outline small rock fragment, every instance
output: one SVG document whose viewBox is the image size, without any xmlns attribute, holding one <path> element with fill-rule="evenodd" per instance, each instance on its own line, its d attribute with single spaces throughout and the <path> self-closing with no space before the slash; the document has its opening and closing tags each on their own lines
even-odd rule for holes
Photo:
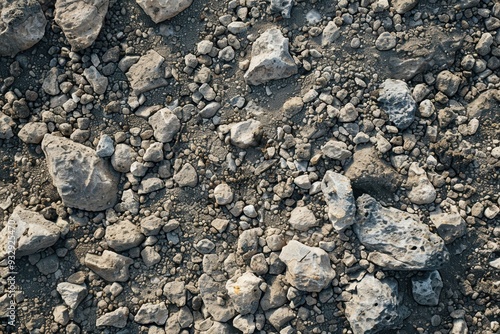
<svg viewBox="0 0 500 334">
<path fill-rule="evenodd" d="M 84 262 L 85 262 L 85 265 L 91 269 L 100 276 L 107 281 L 112 282 L 124 282 L 128 281 L 129 277 L 129 267 L 134 261 L 129 258 L 113 252 L 112 251 L 104 250 L 101 256 L 93 254 L 86 254 Z"/>
<path fill-rule="evenodd" d="M 380 103 L 382 110 L 388 114 L 390 120 L 398 129 L 403 130 L 409 127 L 412 123 L 414 119 L 416 108 L 416 103 L 406 83 L 400 80 L 386 79 L 381 86 L 381 92 L 378 101 Z"/>
<path fill-rule="evenodd" d="M 262 292 L 259 287 L 263 280 L 250 272 L 247 272 L 238 277 L 234 277 L 227 281 L 226 286 L 229 296 L 232 300 L 235 310 L 242 315 L 251 314 L 255 313 L 257 310 Z"/>
<path fill-rule="evenodd" d="M 327 171 L 322 181 L 321 186 L 325 201 L 328 206 L 328 216 L 334 228 L 339 231 L 344 229 L 354 223 L 354 219 L 356 208 L 350 180 L 346 177 L 332 171 Z"/>
<path fill-rule="evenodd" d="M 236 146 L 242 149 L 245 149 L 249 147 L 258 145 L 261 135 L 261 122 L 251 119 L 249 120 L 233 124 L 230 131 L 231 143 Z"/>
<path fill-rule="evenodd" d="M 186 9 L 192 4 L 193 0 L 136 0 L 137 3 L 144 11 L 155 23 L 159 23 L 166 20 L 170 19 L 174 17 Z"/>
<path fill-rule="evenodd" d="M 439 299 L 441 291 L 443 284 L 441 277 L 438 271 L 434 269 L 434 271 L 427 272 L 421 277 L 416 276 L 412 277 L 412 287 L 413 297 L 417 303 L 427 306 L 437 306 L 439 303 Z"/>
</svg>

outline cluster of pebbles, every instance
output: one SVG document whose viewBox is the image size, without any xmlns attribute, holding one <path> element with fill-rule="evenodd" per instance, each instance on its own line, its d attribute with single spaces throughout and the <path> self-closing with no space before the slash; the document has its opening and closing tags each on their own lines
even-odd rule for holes
<svg viewBox="0 0 500 334">
<path fill-rule="evenodd" d="M 146 333 L 150 334 L 315 333 L 432 333 L 436 334 L 499 333 L 500 312 L 500 112 L 500 4 L 490 0 L 439 1 L 435 0 L 232 0 L 228 1 L 170 0 L 7 0 L 0 3 L 0 274 L 0 325 L 3 332 L 32 333 Z M 14 236 L 16 249 L 16 293 L 13 299 L 7 290 L 9 240 Z M 16 326 L 8 325 L 10 303 L 16 304 Z"/>
</svg>

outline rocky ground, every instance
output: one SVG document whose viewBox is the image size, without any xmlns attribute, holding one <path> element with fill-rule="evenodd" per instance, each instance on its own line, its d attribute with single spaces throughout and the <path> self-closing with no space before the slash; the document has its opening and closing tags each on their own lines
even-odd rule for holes
<svg viewBox="0 0 500 334">
<path fill-rule="evenodd" d="M 0 216 L 1 331 L 19 333 L 355 333 L 500 333 L 500 226 L 499 222 L 500 112 L 500 3 L 487 0 L 438 1 L 434 0 L 233 0 L 229 1 L 155 0 L 7 0 L 0 3 Z"/>
</svg>

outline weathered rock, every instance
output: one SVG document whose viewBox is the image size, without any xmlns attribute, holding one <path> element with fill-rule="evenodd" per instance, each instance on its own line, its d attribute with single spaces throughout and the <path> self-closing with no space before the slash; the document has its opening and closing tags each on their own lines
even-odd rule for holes
<svg viewBox="0 0 500 334">
<path fill-rule="evenodd" d="M 475 118 L 479 118 L 482 116 L 487 115 L 500 107 L 500 90 L 494 89 L 490 89 L 480 94 L 480 95 L 467 105 L 467 115 L 470 119 Z"/>
<path fill-rule="evenodd" d="M 293 6 L 293 1 L 291 0 L 271 0 L 270 3 L 269 8 L 271 12 L 276 13 L 274 12 L 280 13 L 283 18 L 290 18 L 291 10 Z"/>
<path fill-rule="evenodd" d="M 402 308 L 401 303 L 402 297 L 399 296 L 397 281 L 391 278 L 379 280 L 371 274 L 367 274 L 360 282 L 356 284 L 356 290 L 351 299 L 346 303 L 345 312 L 354 334 L 373 334 L 381 331 L 394 329 L 399 327 L 404 319 L 407 312 Z"/>
<path fill-rule="evenodd" d="M 96 155 L 95 151 L 79 143 L 75 143 L 69 139 L 46 134 L 42 142 L 42 149 L 46 156 L 48 168 L 54 184 L 64 204 L 67 206 L 89 211 L 100 211 L 112 207 L 116 202 L 118 189 L 119 176 L 111 167 L 108 162 L 100 158 Z"/>
<path fill-rule="evenodd" d="M 318 222 L 314 214 L 311 210 L 304 206 L 305 207 L 297 207 L 291 211 L 291 215 L 289 220 L 289 224 L 295 229 L 299 231 L 307 231 L 312 228 L 318 225 Z"/>
<path fill-rule="evenodd" d="M 426 272 L 422 277 L 416 276 L 412 277 L 412 287 L 413 297 L 417 303 L 427 306 L 437 306 L 439 303 L 439 299 L 441 291 L 443 284 L 441 277 L 438 271 L 434 270 L 435 271 Z"/>
<path fill-rule="evenodd" d="M 439 234 L 446 244 L 448 244 L 463 236 L 467 233 L 467 225 L 465 221 L 458 212 L 446 213 L 437 210 L 430 213 L 431 222 L 435 225 L 438 234 Z"/>
<path fill-rule="evenodd" d="M 111 157 L 111 164 L 115 170 L 122 173 L 126 173 L 130 171 L 132 163 L 133 163 L 137 155 L 133 149 L 133 148 L 126 144 L 122 143 L 116 145 L 113 155 Z"/>
<path fill-rule="evenodd" d="M 55 307 L 53 312 L 54 320 L 58 323 L 64 326 L 67 325 L 70 319 L 69 318 L 69 312 L 67 307 L 63 305 L 59 305 Z"/>
<path fill-rule="evenodd" d="M 206 274 L 202 274 L 198 281 L 198 285 L 200 290 L 200 294 L 209 314 L 211 315 L 214 320 L 221 322 L 225 322 L 234 317 L 236 313 L 231 300 L 227 295 L 227 291 L 223 282 L 217 282 L 210 276 Z"/>
<path fill-rule="evenodd" d="M 165 143 L 172 141 L 179 131 L 181 127 L 180 120 L 173 114 L 171 110 L 167 108 L 159 109 L 153 116 L 149 117 L 148 122 L 152 127 L 154 131 L 154 136 L 156 140 L 160 142 Z"/>
<path fill-rule="evenodd" d="M 325 201 L 328 206 L 328 216 L 334 228 L 339 231 L 344 229 L 354 223 L 354 218 L 356 210 L 355 202 L 349 178 L 332 171 L 327 171 L 322 181 L 321 186 Z"/>
<path fill-rule="evenodd" d="M 127 307 L 121 307 L 111 312 L 106 313 L 97 319 L 96 324 L 97 327 L 102 327 L 107 326 L 119 328 L 124 328 L 127 324 L 128 317 L 129 311 Z"/>
<path fill-rule="evenodd" d="M 62 282 L 57 285 L 57 290 L 61 296 L 66 305 L 71 309 L 75 310 L 87 295 L 89 293 L 85 284 L 74 284 L 66 282 Z"/>
<path fill-rule="evenodd" d="M 329 21 L 325 28 L 323 29 L 322 38 L 322 46 L 327 46 L 332 43 L 336 41 L 341 36 L 340 27 L 336 25 L 337 24 L 333 21 Z"/>
<path fill-rule="evenodd" d="M 195 187 L 198 183 L 198 175 L 195 168 L 190 164 L 186 162 L 179 171 L 174 174 L 173 178 L 174 180 L 179 186 L 184 187 Z"/>
<path fill-rule="evenodd" d="M 333 139 L 324 144 L 321 148 L 322 151 L 324 155 L 332 159 L 337 160 L 343 161 L 351 157 L 352 153 L 348 150 L 348 148 L 347 144 L 341 141 L 333 140 Z"/>
<path fill-rule="evenodd" d="M 408 172 L 408 179 L 407 183 L 411 188 L 408 194 L 408 198 L 412 203 L 420 205 L 433 203 L 437 195 L 436 191 L 434 187 L 427 177 L 425 170 L 419 166 L 417 162 L 415 162 L 410 165 Z"/>
<path fill-rule="evenodd" d="M 287 265 L 286 278 L 291 285 L 300 290 L 310 292 L 319 292 L 329 284 L 335 276 L 335 273 L 331 266 L 329 257 L 325 251 L 320 248 L 307 246 L 295 240 L 291 240 L 282 250 L 279 256 L 280 260 Z"/>
<path fill-rule="evenodd" d="M 0 259 L 3 259 L 10 255 L 15 255 L 16 259 L 24 256 L 32 254 L 49 247 L 55 244 L 59 238 L 61 233 L 61 228 L 54 223 L 47 220 L 39 213 L 24 209 L 20 206 L 17 206 L 8 220 L 9 224 L 4 227 L 0 232 Z M 11 239 L 13 235 L 15 239 Z"/>
<path fill-rule="evenodd" d="M 251 314 L 256 313 L 262 293 L 260 289 L 260 284 L 264 282 L 262 279 L 249 272 L 247 272 L 240 276 L 232 278 L 226 282 L 226 288 L 231 299 L 235 310 L 242 315 Z"/>
<path fill-rule="evenodd" d="M 266 83 L 272 80 L 286 78 L 291 76 L 297 73 L 297 67 L 293 59 L 289 53 L 288 46 L 288 39 L 284 38 L 280 30 L 276 28 L 272 28 L 265 31 L 254 43 L 252 47 L 251 59 L 249 67 L 244 76 L 247 83 L 253 85 L 258 85 Z"/>
<path fill-rule="evenodd" d="M 266 318 L 269 322 L 275 329 L 279 331 L 280 330 L 291 320 L 296 318 L 296 316 L 294 312 L 287 306 L 284 306 L 279 308 L 267 311 L 266 314 Z"/>
<path fill-rule="evenodd" d="M 14 135 L 12 129 L 13 126 L 15 126 L 15 123 L 11 117 L 4 114 L 4 113 L 0 112 L 0 139 L 9 139 L 13 137 Z"/>
<path fill-rule="evenodd" d="M 30 48 L 41 40 L 45 33 L 45 27 L 47 22 L 39 2 L 35 0 L 16 0 L 12 1 L 2 1 L 0 4 L 0 56 L 8 56 L 13 57 L 18 53 Z"/>
<path fill-rule="evenodd" d="M 98 156 L 103 158 L 112 156 L 114 152 L 114 144 L 113 140 L 109 135 L 105 134 L 103 134 L 100 139 L 97 146 L 96 147 L 96 153 Z"/>
<path fill-rule="evenodd" d="M 143 241 L 145 237 L 140 231 L 139 227 L 127 220 L 124 220 L 108 226 L 107 225 L 105 236 L 106 241 L 109 247 L 118 252 L 120 252 L 137 246 Z"/>
<path fill-rule="evenodd" d="M 262 228 L 255 228 L 246 230 L 241 233 L 238 239 L 237 253 L 241 255 L 244 260 L 248 260 L 254 255 L 256 254 L 259 246 L 258 239 L 263 233 Z"/>
<path fill-rule="evenodd" d="M 418 4 L 419 0 L 391 0 L 391 5 L 398 14 L 403 14 L 411 10 Z"/>
<path fill-rule="evenodd" d="M 390 196 L 398 189 L 402 182 L 401 176 L 388 164 L 379 157 L 377 151 L 373 146 L 365 146 L 357 149 L 354 154 L 352 159 L 344 168 L 345 174 L 351 181 L 353 188 L 361 190 L 373 196 Z"/>
<path fill-rule="evenodd" d="M 393 49 L 396 45 L 396 36 L 388 32 L 382 32 L 378 37 L 375 43 L 376 48 L 380 51 L 387 51 Z"/>
<path fill-rule="evenodd" d="M 272 276 L 268 282 L 268 287 L 263 296 L 260 302 L 261 308 L 265 311 L 276 308 L 280 307 L 287 302 L 286 291 L 284 287 L 286 286 L 285 279 L 283 275 L 276 276 Z"/>
<path fill-rule="evenodd" d="M 25 124 L 18 134 L 19 138 L 24 142 L 28 144 L 39 144 L 42 140 L 44 136 L 48 131 L 47 125 L 42 122 L 32 122 Z"/>
<path fill-rule="evenodd" d="M 126 282 L 129 278 L 129 267 L 134 261 L 129 258 L 113 252 L 112 251 L 104 250 L 101 256 L 93 254 L 86 254 L 84 262 L 85 262 L 85 265 L 91 269 L 101 277 L 107 281 L 112 282 Z"/>
<path fill-rule="evenodd" d="M 95 93 L 100 95 L 105 93 L 109 82 L 108 78 L 100 73 L 94 66 L 85 69 L 83 73 L 84 77 L 85 77 L 92 87 Z"/>
<path fill-rule="evenodd" d="M 149 50 L 145 55 L 141 56 L 139 60 L 135 64 L 131 65 L 126 74 L 132 88 L 133 92 L 136 96 L 153 89 L 165 86 L 168 84 L 164 74 L 165 70 L 163 67 L 165 59 L 160 54 L 153 50 Z"/>
<path fill-rule="evenodd" d="M 240 148 L 245 149 L 251 146 L 257 146 L 261 136 L 262 127 L 260 122 L 252 119 L 249 120 L 240 122 L 232 125 L 230 131 L 231 143 L 236 146 Z"/>
<path fill-rule="evenodd" d="M 396 127 L 401 130 L 408 128 L 410 126 L 414 119 L 416 108 L 416 103 L 405 81 L 388 79 L 382 83 L 380 95 L 378 101 L 380 104 L 383 111 L 387 113 L 391 122 L 393 122 Z"/>
<path fill-rule="evenodd" d="M 186 305 L 186 291 L 184 282 L 180 281 L 175 281 L 167 283 L 166 283 L 163 289 L 163 293 L 171 303 L 175 304 L 176 306 L 180 308 Z"/>
<path fill-rule="evenodd" d="M 186 9 L 192 4 L 193 0 L 136 0 L 137 3 L 156 24 L 174 17 Z"/>
<path fill-rule="evenodd" d="M 54 19 L 64 33 L 73 51 L 80 51 L 92 45 L 98 36 L 104 22 L 105 17 L 107 13 L 109 5 L 109 0 L 57 0 L 55 6 Z"/>
<path fill-rule="evenodd" d="M 460 77 L 447 70 L 441 72 L 437 75 L 436 82 L 436 88 L 441 92 L 445 94 L 449 97 L 452 97 L 457 92 L 460 85 L 461 81 Z"/>
<path fill-rule="evenodd" d="M 134 321 L 140 324 L 152 324 L 154 323 L 158 325 L 164 325 L 168 316 L 168 311 L 165 303 L 161 302 L 157 304 L 150 303 L 146 303 L 141 306 L 137 313 L 134 317 Z"/>
<path fill-rule="evenodd" d="M 254 333 L 256 328 L 255 319 L 254 315 L 253 314 L 249 314 L 244 316 L 240 315 L 236 316 L 233 320 L 233 326 L 237 329 L 241 331 L 242 333 L 247 334 Z"/>
<path fill-rule="evenodd" d="M 449 258 L 449 254 L 444 245 L 444 241 L 437 235 L 430 232 L 427 225 L 420 222 L 417 216 L 392 208 L 384 208 L 374 199 L 365 193 L 357 199 L 358 214 L 353 229 L 361 242 L 370 252 L 368 260 L 386 269 L 395 270 L 431 270 L 440 268 Z"/>
</svg>

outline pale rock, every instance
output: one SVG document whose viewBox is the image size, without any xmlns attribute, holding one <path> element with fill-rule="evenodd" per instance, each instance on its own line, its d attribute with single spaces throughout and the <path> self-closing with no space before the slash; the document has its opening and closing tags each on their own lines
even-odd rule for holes
<svg viewBox="0 0 500 334">
<path fill-rule="evenodd" d="M 328 285 L 329 285 L 335 276 L 335 271 L 332 269 L 328 255 L 325 251 L 320 248 L 307 246 L 295 240 L 291 240 L 282 250 L 278 258 L 285 263 L 287 268 L 286 273 L 286 278 L 289 283 L 296 288 L 302 291 L 313 292 L 319 292 Z"/>
<path fill-rule="evenodd" d="M 494 42 L 494 39 L 491 33 L 486 32 L 481 35 L 481 36 L 475 48 L 476 51 L 479 55 L 484 56 L 488 55 L 491 51 L 491 47 Z"/>
<path fill-rule="evenodd" d="M 454 319 L 453 322 L 453 326 L 449 334 L 468 334 L 469 332 L 467 324 L 465 320 L 463 319 Z"/>
<path fill-rule="evenodd" d="M 144 154 L 143 159 L 144 161 L 149 162 L 158 162 L 162 161 L 164 157 L 163 152 L 163 144 L 158 142 L 155 142 L 149 146 Z"/>
<path fill-rule="evenodd" d="M 234 277 L 228 280 L 226 284 L 226 288 L 231 299 L 235 310 L 242 315 L 250 314 L 254 314 L 257 310 L 262 292 L 259 287 L 263 282 L 262 278 L 255 276 L 252 272 L 247 272 L 238 277 Z"/>
<path fill-rule="evenodd" d="M 85 284 L 74 284 L 66 282 L 62 282 L 57 285 L 57 290 L 61 296 L 61 297 L 65 303 L 70 309 L 75 310 L 87 295 L 89 293 Z"/>
<path fill-rule="evenodd" d="M 227 297 L 227 291 L 224 282 L 215 281 L 212 277 L 204 273 L 200 277 L 198 281 L 198 286 L 200 290 L 200 294 L 207 311 L 215 321 L 221 322 L 225 322 L 233 318 L 237 314 L 233 306 L 232 300 Z"/>
<path fill-rule="evenodd" d="M 160 262 L 161 260 L 161 255 L 153 248 L 155 247 L 147 246 L 141 251 L 141 257 L 146 267 L 150 267 Z"/>
<path fill-rule="evenodd" d="M 4 113 L 0 112 L 0 139 L 9 139 L 13 137 L 14 135 L 12 129 L 12 127 L 16 124 L 11 117 L 4 114 Z"/>
<path fill-rule="evenodd" d="M 331 171 L 327 171 L 321 183 L 321 189 L 323 193 L 325 201 L 328 206 L 328 216 L 335 230 L 340 231 L 353 224 L 356 211 L 355 200 L 354 198 L 350 180 L 346 177 L 338 173 Z"/>
<path fill-rule="evenodd" d="M 360 241 L 369 252 L 368 260 L 386 269 L 393 270 L 431 270 L 440 268 L 450 257 L 442 239 L 437 235 L 430 232 L 428 226 L 419 221 L 417 216 L 392 208 L 386 208 L 382 206 L 374 199 L 365 193 L 357 199 L 358 214 L 353 229 Z"/>
<path fill-rule="evenodd" d="M 284 38 L 280 30 L 276 28 L 266 30 L 253 44 L 250 64 L 248 69 L 244 76 L 247 83 L 253 85 L 259 85 L 277 79 L 287 78 L 297 73 L 298 69 L 288 50 L 288 39 Z"/>
<path fill-rule="evenodd" d="M 293 1 L 291 0 L 270 0 L 269 10 L 273 13 L 280 13 L 283 18 L 290 18 L 291 11 L 293 6 Z"/>
<path fill-rule="evenodd" d="M 291 211 L 291 215 L 289 220 L 289 224 L 295 229 L 299 231 L 307 231 L 316 226 L 318 226 L 318 222 L 314 214 L 311 210 L 306 207 L 297 207 Z"/>
<path fill-rule="evenodd" d="M 42 122 L 32 122 L 25 124 L 18 134 L 19 138 L 25 143 L 30 144 L 39 144 L 42 140 L 44 136 L 48 131 L 47 125 Z"/>
<path fill-rule="evenodd" d="M 165 303 L 162 302 L 157 304 L 150 303 L 146 303 L 141 306 L 137 313 L 134 317 L 134 322 L 141 324 L 152 324 L 154 323 L 158 325 L 164 325 L 168 317 L 168 311 Z"/>
<path fill-rule="evenodd" d="M 42 88 L 45 93 L 49 95 L 55 96 L 61 93 L 59 86 L 58 78 L 59 72 L 57 68 L 56 67 L 52 67 L 47 73 L 46 77 L 44 79 L 42 84 Z"/>
<path fill-rule="evenodd" d="M 70 319 L 69 316 L 69 312 L 67 307 L 63 305 L 59 305 L 54 308 L 53 314 L 54 320 L 54 321 L 64 326 L 67 325 Z"/>
<path fill-rule="evenodd" d="M 436 89 L 445 94 L 449 97 L 451 97 L 456 94 L 460 85 L 461 81 L 460 77 L 447 70 L 445 70 L 440 72 L 437 76 L 436 81 Z"/>
<path fill-rule="evenodd" d="M 97 319 L 96 324 L 97 327 L 104 327 L 106 326 L 120 328 L 124 328 L 127 324 L 128 317 L 129 311 L 127 307 L 120 307 L 115 310 L 104 314 Z"/>
<path fill-rule="evenodd" d="M 398 14 L 403 14 L 408 12 L 411 10 L 418 4 L 419 0 L 390 0 L 391 4 L 391 5 Z"/>
<path fill-rule="evenodd" d="M 412 276 L 412 289 L 413 297 L 418 304 L 428 306 L 437 306 L 439 303 L 439 299 L 443 284 L 439 271 L 435 270 L 427 272 L 421 277 L 417 276 Z"/>
<path fill-rule="evenodd" d="M 268 286 L 260 302 L 260 305 L 263 311 L 265 311 L 283 306 L 284 304 L 288 302 L 285 289 L 286 283 L 284 275 L 279 275 L 275 276 L 273 275 L 268 282 L 267 281 Z"/>
<path fill-rule="evenodd" d="M 186 9 L 192 4 L 193 0 L 136 0 L 137 3 L 144 11 L 155 23 L 159 23 L 166 20 L 170 19 L 174 17 Z"/>
<path fill-rule="evenodd" d="M 168 83 L 164 76 L 165 71 L 163 68 L 165 60 L 160 54 L 153 50 L 148 50 L 146 54 L 140 57 L 139 60 L 130 66 L 126 74 L 134 95 L 138 96 L 141 94 L 156 88 L 166 86 Z"/>
<path fill-rule="evenodd" d="M 118 252 L 124 251 L 137 246 L 144 241 L 145 236 L 141 233 L 139 228 L 128 220 L 124 220 L 113 224 L 106 227 L 105 239 L 109 247 Z"/>
<path fill-rule="evenodd" d="M 265 313 L 266 318 L 273 327 L 277 330 L 281 330 L 287 323 L 296 318 L 296 314 L 287 306 L 282 306 L 282 307 L 275 309 L 270 310 Z"/>
<path fill-rule="evenodd" d="M 250 334 L 254 333 L 256 329 L 255 318 L 253 314 L 249 314 L 247 315 L 240 315 L 236 316 L 233 320 L 233 326 L 244 334 Z"/>
<path fill-rule="evenodd" d="M 435 115 L 435 107 L 433 103 L 428 99 L 426 99 L 421 102 L 419 106 L 419 110 L 420 116 L 427 118 L 431 117 L 434 113 Z"/>
<path fill-rule="evenodd" d="M 343 161 L 351 157 L 352 153 L 348 150 L 348 147 L 346 143 L 339 141 L 337 141 L 332 139 L 326 143 L 321 148 L 322 151 L 324 155 L 332 159 L 337 160 Z"/>
<path fill-rule="evenodd" d="M 340 27 L 337 26 L 334 22 L 335 21 L 329 21 L 325 28 L 323 29 L 322 38 L 322 46 L 324 47 L 336 41 L 341 36 Z"/>
<path fill-rule="evenodd" d="M 419 166 L 418 162 L 415 162 L 410 165 L 408 172 L 408 178 L 407 183 L 411 188 L 408 194 L 408 198 L 412 203 L 420 205 L 433 203 L 436 198 L 437 194 L 435 189 L 431 182 L 430 182 L 424 169 Z"/>
<path fill-rule="evenodd" d="M 179 171 L 174 174 L 173 179 L 179 186 L 184 187 L 195 187 L 198 183 L 198 176 L 196 170 L 191 164 L 187 163 L 182 166 L 182 167 Z"/>
<path fill-rule="evenodd" d="M 129 258 L 113 252 L 112 251 L 104 250 L 101 256 L 93 254 L 86 254 L 84 262 L 86 266 L 92 270 L 105 280 L 109 282 L 124 282 L 128 281 L 129 277 L 129 267 L 134 261 Z"/>
<path fill-rule="evenodd" d="M 387 51 L 393 49 L 396 45 L 396 36 L 388 32 L 384 32 L 380 34 L 376 40 L 375 44 L 376 48 L 380 51 Z"/>
<path fill-rule="evenodd" d="M 83 73 L 84 76 L 90 84 L 96 94 L 100 95 L 105 93 L 109 82 L 108 78 L 100 73 L 94 66 L 85 69 Z"/>
<path fill-rule="evenodd" d="M 165 108 L 158 110 L 153 116 L 149 117 L 148 122 L 152 127 L 154 131 L 154 136 L 156 140 L 162 143 L 167 143 L 173 140 L 181 128 L 181 124 L 179 119 L 173 113 L 169 108 Z"/>
<path fill-rule="evenodd" d="M 412 123 L 414 119 L 416 108 L 416 103 L 412 96 L 408 86 L 405 82 L 400 80 L 386 79 L 381 86 L 381 91 L 378 100 L 381 106 L 382 110 L 388 114 L 390 120 L 398 129 L 403 130 L 409 127 Z"/>
<path fill-rule="evenodd" d="M 97 156 L 102 157 L 100 158 L 108 157 L 112 156 L 114 152 L 114 144 L 113 140 L 109 135 L 105 134 L 101 135 L 101 136 L 97 146 L 96 147 L 96 152 Z"/>
<path fill-rule="evenodd" d="M 444 241 L 447 244 L 451 243 L 457 239 L 465 235 L 467 231 L 467 225 L 464 219 L 459 214 L 457 209 L 455 208 L 455 212 L 449 213 L 445 213 L 438 210 L 430 213 L 430 219 L 433 224 L 436 228 L 437 232 Z"/>
<path fill-rule="evenodd" d="M 229 185 L 225 183 L 220 183 L 222 184 L 217 185 L 214 190 L 214 196 L 215 200 L 218 205 L 225 205 L 229 204 L 233 201 L 234 195 L 233 191 Z"/>
<path fill-rule="evenodd" d="M 237 249 L 237 253 L 242 256 L 243 260 L 248 260 L 257 253 L 259 245 L 259 237 L 263 235 L 263 230 L 260 228 L 254 228 L 252 229 L 246 230 L 241 233 L 238 239 Z"/>
<path fill-rule="evenodd" d="M 356 120 L 358 116 L 358 111 L 355 106 L 351 103 L 347 103 L 346 105 L 339 110 L 338 119 L 339 122 L 344 122 L 342 123 L 348 122 L 352 122 Z"/>
<path fill-rule="evenodd" d="M 133 149 L 133 148 L 126 144 L 122 143 L 116 145 L 113 155 L 111 157 L 111 163 L 114 169 L 119 172 L 125 173 L 129 172 L 132 164 L 137 156 L 137 153 Z"/>
<path fill-rule="evenodd" d="M 209 40 L 203 40 L 197 43 L 197 52 L 202 55 L 205 55 L 210 53 L 213 47 L 213 42 Z"/>
<path fill-rule="evenodd" d="M 257 145 L 261 137 L 262 133 L 262 127 L 261 122 L 251 119 L 250 120 L 244 121 L 237 123 L 231 125 L 230 132 L 231 143 L 236 146 L 242 149 Z"/>
<path fill-rule="evenodd" d="M 163 293 L 171 303 L 175 304 L 176 306 L 180 308 L 186 305 L 186 290 L 184 282 L 180 281 L 172 281 L 174 282 L 169 282 L 165 284 L 163 289 Z"/>
</svg>

